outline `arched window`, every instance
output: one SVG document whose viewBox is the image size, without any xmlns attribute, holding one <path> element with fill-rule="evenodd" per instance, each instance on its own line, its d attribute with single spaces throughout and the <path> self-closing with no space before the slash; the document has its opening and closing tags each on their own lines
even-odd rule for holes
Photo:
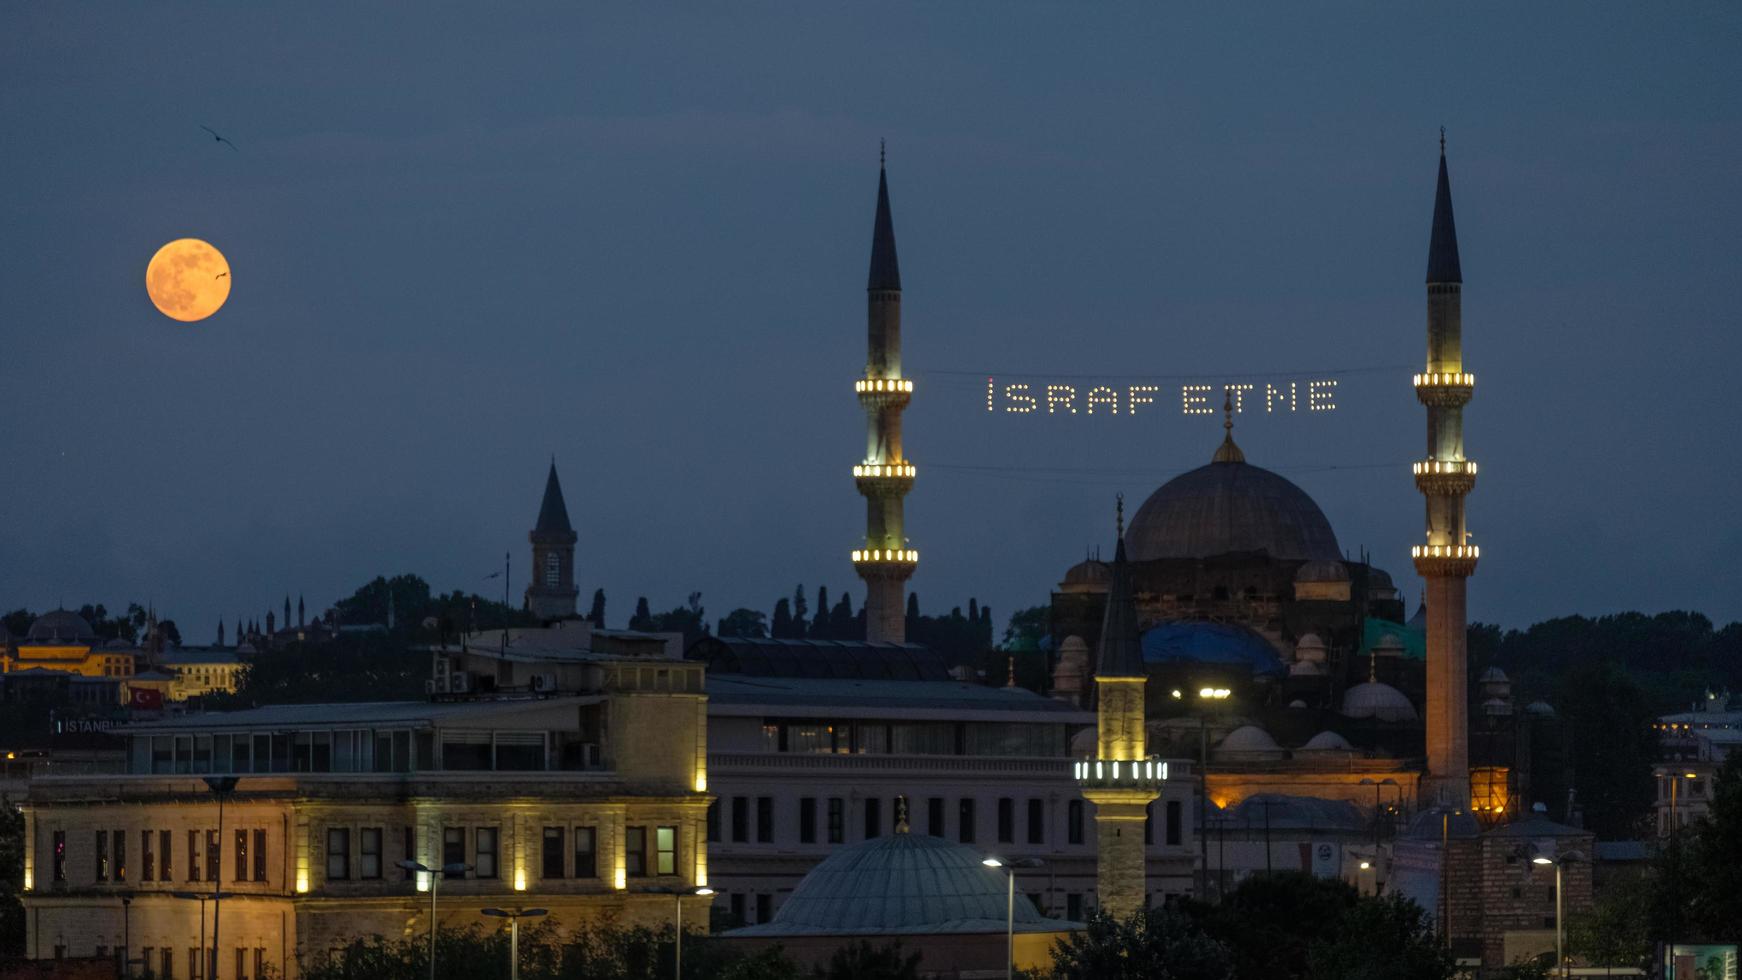
<svg viewBox="0 0 1742 980">
<path fill-rule="evenodd" d="M 557 588 L 561 583 L 561 559 L 558 553 L 554 551 L 546 552 L 544 574 L 546 587 Z"/>
</svg>

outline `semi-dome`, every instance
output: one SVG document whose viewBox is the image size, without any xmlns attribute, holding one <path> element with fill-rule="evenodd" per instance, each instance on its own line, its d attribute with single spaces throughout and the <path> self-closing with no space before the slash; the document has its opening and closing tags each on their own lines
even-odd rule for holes
<svg viewBox="0 0 1742 980">
<path fill-rule="evenodd" d="M 1111 570 L 1108 564 L 1097 559 L 1090 558 L 1076 564 L 1068 570 L 1060 584 L 1060 591 L 1065 592 L 1107 592 L 1111 579 Z"/>
<path fill-rule="evenodd" d="M 1351 687 L 1345 692 L 1341 714 L 1352 719 L 1373 719 L 1385 722 L 1408 722 L 1418 720 L 1416 710 L 1405 695 L 1394 687 L 1379 681 L 1369 681 Z"/>
<path fill-rule="evenodd" d="M 1007 884 L 1003 872 L 983 865 L 983 852 L 932 836 L 899 832 L 837 849 L 805 875 L 770 921 L 730 932 L 731 936 L 868 935 L 1002 933 L 1006 930 Z M 1011 922 L 1017 932 L 1055 932 L 1072 925 L 1043 917 L 1018 889 Z"/>
<path fill-rule="evenodd" d="M 1555 709 L 1548 703 L 1544 701 L 1538 700 L 1527 705 L 1525 710 L 1527 714 L 1537 717 L 1546 718 L 1554 718 L 1556 714 Z"/>
<path fill-rule="evenodd" d="M 1176 477 L 1155 490 L 1137 511 L 1124 538 L 1131 560 L 1142 561 L 1173 558 L 1205 558 L 1235 552 L 1264 552 L 1274 559 L 1337 562 L 1341 553 L 1330 524 L 1316 503 L 1301 489 L 1278 474 L 1245 462 L 1238 450 L 1227 452 L 1229 441 L 1211 463 Z"/>
<path fill-rule="evenodd" d="M 28 632 L 28 639 L 32 641 L 45 642 L 90 642 L 97 637 L 90 624 L 76 613 L 65 610 L 57 610 L 38 617 L 31 625 Z"/>
<path fill-rule="evenodd" d="M 1287 670 L 1276 651 L 1263 636 L 1243 626 L 1203 621 L 1177 621 L 1159 624 L 1145 631 L 1141 638 L 1142 655 L 1146 664 L 1207 664 L 1243 668 L 1254 674 L 1284 674 Z"/>
<path fill-rule="evenodd" d="M 1347 582 L 1350 578 L 1347 568 L 1341 561 L 1331 560 L 1317 560 L 1304 563 L 1297 569 L 1294 580 L 1298 583 L 1318 583 Z"/>
</svg>

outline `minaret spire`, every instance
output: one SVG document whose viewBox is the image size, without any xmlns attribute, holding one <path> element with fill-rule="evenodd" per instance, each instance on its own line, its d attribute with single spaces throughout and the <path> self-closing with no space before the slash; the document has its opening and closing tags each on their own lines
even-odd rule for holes
<svg viewBox="0 0 1742 980">
<path fill-rule="evenodd" d="M 864 460 L 852 469 L 857 488 L 867 504 L 865 547 L 851 554 L 857 572 L 866 584 L 866 639 L 881 642 L 904 642 L 906 629 L 905 582 L 914 572 L 918 557 L 905 538 L 903 500 L 915 477 L 915 466 L 904 457 L 902 443 L 902 413 L 911 398 L 913 382 L 902 377 L 901 348 L 901 285 L 890 204 L 884 151 L 880 144 L 880 168 L 867 292 L 868 308 L 867 359 L 864 377 L 855 384 L 858 398 L 867 415 L 868 435 Z"/>
<path fill-rule="evenodd" d="M 1427 650 L 1426 744 L 1428 789 L 1445 805 L 1467 805 L 1469 798 L 1467 655 L 1467 579 L 1475 570 L 1479 553 L 1466 527 L 1465 498 L 1473 488 L 1478 466 L 1465 456 L 1462 411 L 1473 395 L 1474 377 L 1464 369 L 1461 339 L 1461 275 L 1443 128 L 1426 281 L 1428 306 L 1426 370 L 1414 377 L 1415 392 L 1427 413 L 1427 457 L 1413 465 L 1415 483 L 1426 500 L 1426 542 L 1411 549 L 1416 570 L 1424 578 L 1425 634 Z"/>
<path fill-rule="evenodd" d="M 578 536 L 572 528 L 556 469 L 553 453 L 535 527 L 528 535 L 532 549 L 532 568 L 525 594 L 525 606 L 542 620 L 549 621 L 573 618 L 577 615 L 578 590 L 573 573 L 574 551 Z"/>
</svg>

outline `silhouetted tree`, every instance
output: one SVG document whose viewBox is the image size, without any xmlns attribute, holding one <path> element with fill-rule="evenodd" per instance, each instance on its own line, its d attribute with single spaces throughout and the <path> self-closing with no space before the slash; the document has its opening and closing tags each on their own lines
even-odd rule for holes
<svg viewBox="0 0 1742 980">
<path fill-rule="evenodd" d="M 742 607 L 732 611 L 719 621 L 718 635 L 722 637 L 741 637 L 759 639 L 767 636 L 766 617 L 762 612 Z"/>
<path fill-rule="evenodd" d="M 858 940 L 836 949 L 826 965 L 818 965 L 813 972 L 813 977 L 823 980 L 918 980 L 921 953 L 903 954 L 899 941 L 887 945 L 875 946 L 866 940 Z"/>
<path fill-rule="evenodd" d="M 1019 610 L 1010 617 L 1001 645 L 1004 649 L 1026 651 L 1039 649 L 1041 641 L 1050 635 L 1050 606 L 1035 606 Z"/>
<path fill-rule="evenodd" d="M 1230 980 L 1234 975 L 1229 948 L 1209 936 L 1187 916 L 1167 907 L 1153 907 L 1140 910 L 1122 921 L 1100 913 L 1091 914 L 1083 931 L 1071 933 L 1055 945 L 1053 953 L 1053 973 L 1064 980 L 1148 980 L 1153 977 L 1168 980 Z"/>
<path fill-rule="evenodd" d="M 857 621 L 852 609 L 849 593 L 843 592 L 830 614 L 830 631 L 833 638 L 846 640 L 863 639 L 863 633 L 857 629 Z"/>
<path fill-rule="evenodd" d="M 827 639 L 831 637 L 831 627 L 830 610 L 826 586 L 819 585 L 817 592 L 816 613 L 809 627 L 808 636 L 815 639 Z"/>
<path fill-rule="evenodd" d="M 597 588 L 593 595 L 590 612 L 587 617 L 595 628 L 605 629 L 605 612 L 606 598 L 603 588 Z"/>
<path fill-rule="evenodd" d="M 1448 949 L 1439 940 L 1423 909 L 1406 898 L 1394 895 L 1360 898 L 1344 913 L 1337 928 L 1313 942 L 1308 952 L 1309 976 L 1315 980 L 1449 980 L 1454 974 L 1454 961 Z"/>
<path fill-rule="evenodd" d="M 808 631 L 808 606 L 802 583 L 795 587 L 792 605 L 792 630 L 794 638 L 802 638 L 806 636 Z"/>
<path fill-rule="evenodd" d="M 634 613 L 627 625 L 630 630 L 646 631 L 652 630 L 654 625 L 647 598 L 642 596 L 638 598 Z"/>
<path fill-rule="evenodd" d="M 650 629 L 655 632 L 678 632 L 684 634 L 684 643 L 686 647 L 707 632 L 704 610 L 701 604 L 701 592 L 692 592 L 688 597 L 686 605 L 652 617 Z"/>
<path fill-rule="evenodd" d="M 776 639 L 787 639 L 794 638 L 793 621 L 789 600 L 781 597 L 777 602 L 774 609 L 771 625 L 771 636 Z"/>
</svg>

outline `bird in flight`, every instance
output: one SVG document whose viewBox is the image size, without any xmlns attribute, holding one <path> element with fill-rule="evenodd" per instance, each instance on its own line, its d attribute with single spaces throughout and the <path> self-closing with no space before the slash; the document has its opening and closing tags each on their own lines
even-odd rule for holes
<svg viewBox="0 0 1742 980">
<path fill-rule="evenodd" d="M 216 142 L 228 145 L 232 151 L 238 151 L 234 143 L 217 133 L 209 127 L 201 125 L 200 128 L 211 134 Z"/>
<path fill-rule="evenodd" d="M 224 272 L 218 274 L 213 278 L 218 279 L 228 276 L 228 272 Z"/>
</svg>

